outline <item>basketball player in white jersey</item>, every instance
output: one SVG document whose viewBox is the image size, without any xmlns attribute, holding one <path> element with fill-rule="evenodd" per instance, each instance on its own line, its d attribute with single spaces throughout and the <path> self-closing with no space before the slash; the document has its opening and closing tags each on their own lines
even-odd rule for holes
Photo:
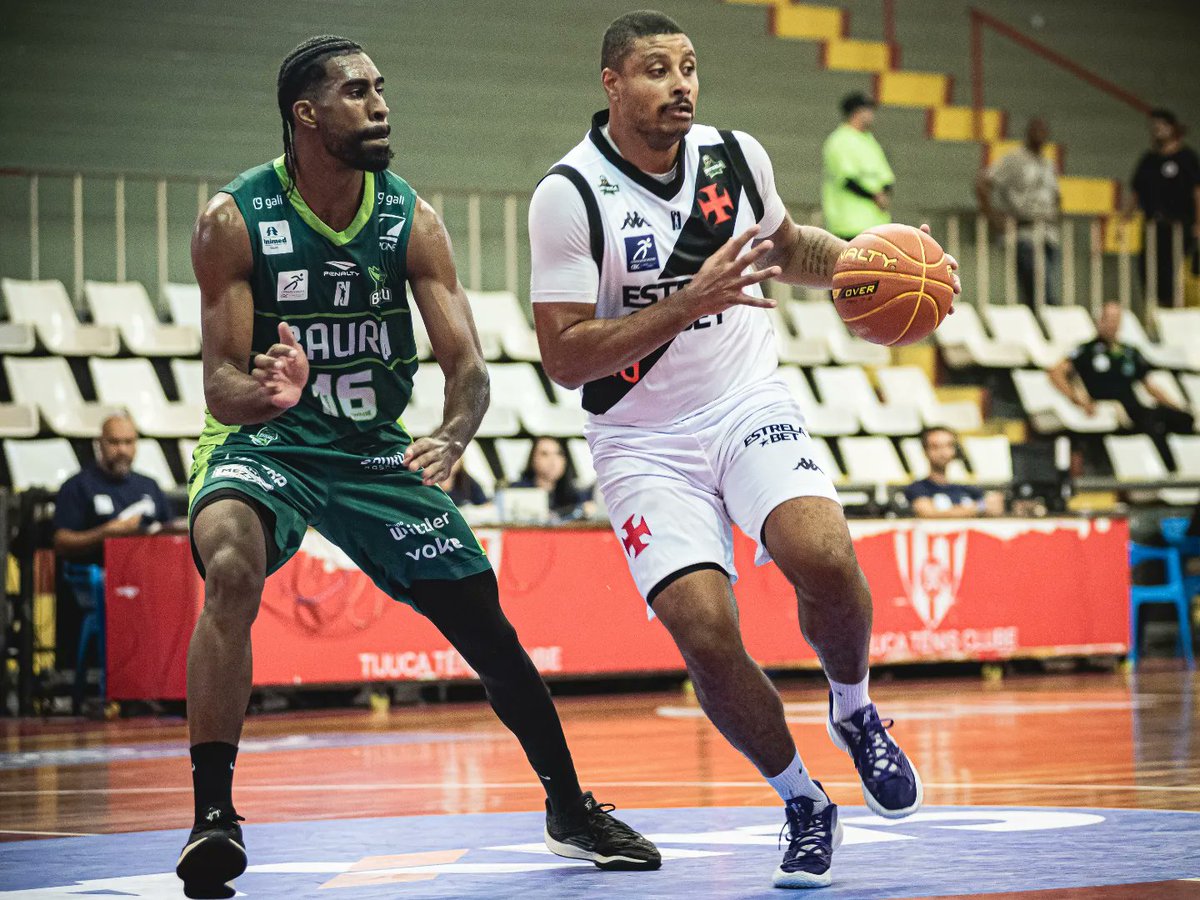
<svg viewBox="0 0 1200 900">
<path fill-rule="evenodd" d="M 923 801 L 918 772 L 889 735 L 868 695 L 868 651 L 873 606 L 832 482 L 817 465 L 802 413 L 780 380 L 771 324 L 759 284 L 769 278 L 828 289 L 843 241 L 820 229 L 795 225 L 777 195 L 769 156 L 753 137 L 693 123 L 698 87 L 695 50 L 678 25 L 662 14 L 643 10 L 620 17 L 605 32 L 601 76 L 610 108 L 595 115 L 590 132 L 540 183 L 531 203 L 532 300 L 544 367 L 557 383 L 581 390 L 598 482 L 637 586 L 678 645 L 705 712 L 725 737 L 755 765 L 784 801 L 790 842 L 773 882 L 781 888 L 829 885 L 831 856 L 841 839 L 836 807 L 804 767 L 789 732 L 779 694 L 743 647 L 731 585 L 734 578 L 731 523 L 759 543 L 758 564 L 773 560 L 796 589 L 801 630 L 819 656 L 832 687 L 828 733 L 853 759 L 870 809 L 892 819 L 913 813 Z"/>
</svg>

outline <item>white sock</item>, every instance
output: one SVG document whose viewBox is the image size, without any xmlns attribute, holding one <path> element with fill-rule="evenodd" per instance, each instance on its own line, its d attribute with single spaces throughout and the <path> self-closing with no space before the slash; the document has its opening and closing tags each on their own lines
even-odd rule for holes
<svg viewBox="0 0 1200 900">
<path fill-rule="evenodd" d="M 825 795 L 812 779 L 797 752 L 792 762 L 778 775 L 766 779 L 784 801 L 797 797 L 804 797 L 815 800 L 814 811 L 822 809 L 828 801 Z"/>
<path fill-rule="evenodd" d="M 832 691 L 833 705 L 833 718 L 836 723 L 848 720 L 856 712 L 871 703 L 868 690 L 869 673 L 861 682 L 854 684 L 843 684 L 828 678 Z"/>
</svg>

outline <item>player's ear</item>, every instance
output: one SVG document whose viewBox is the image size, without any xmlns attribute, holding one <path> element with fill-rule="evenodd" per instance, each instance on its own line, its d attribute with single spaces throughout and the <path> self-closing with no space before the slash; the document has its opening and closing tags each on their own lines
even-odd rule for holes
<svg viewBox="0 0 1200 900">
<path fill-rule="evenodd" d="M 620 72 L 606 66 L 601 73 L 602 84 L 608 99 L 610 103 L 615 102 L 617 95 L 617 83 L 620 77 Z"/>
<path fill-rule="evenodd" d="M 302 99 L 297 101 L 293 106 L 293 118 L 297 126 L 302 126 L 310 128 L 315 128 L 317 124 L 316 122 L 314 106 L 311 100 Z"/>
</svg>

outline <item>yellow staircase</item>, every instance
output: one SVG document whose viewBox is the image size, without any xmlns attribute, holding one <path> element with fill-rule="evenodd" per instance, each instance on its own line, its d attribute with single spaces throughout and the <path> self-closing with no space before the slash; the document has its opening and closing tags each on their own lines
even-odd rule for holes
<svg viewBox="0 0 1200 900">
<path fill-rule="evenodd" d="M 949 74 L 907 70 L 899 67 L 899 48 L 886 42 L 857 40 L 848 36 L 848 13 L 840 7 L 778 0 L 725 0 L 732 3 L 766 6 L 771 34 L 784 39 L 822 42 L 822 66 L 831 70 L 874 74 L 876 101 L 881 105 L 926 109 L 927 135 L 934 140 L 980 142 L 983 146 L 983 158 L 986 165 L 1020 145 L 1019 141 L 1006 138 L 1007 114 L 1002 110 L 985 107 L 977 118 L 974 108 L 952 105 L 953 79 Z M 1115 252 L 1122 242 L 1119 216 L 1119 184 L 1114 179 L 1059 176 L 1063 213 L 1105 217 L 1104 244 L 1107 252 Z M 1045 150 L 1061 173 L 1064 159 L 1063 147 L 1050 143 Z M 1136 232 L 1129 238 L 1132 244 L 1141 244 Z"/>
</svg>

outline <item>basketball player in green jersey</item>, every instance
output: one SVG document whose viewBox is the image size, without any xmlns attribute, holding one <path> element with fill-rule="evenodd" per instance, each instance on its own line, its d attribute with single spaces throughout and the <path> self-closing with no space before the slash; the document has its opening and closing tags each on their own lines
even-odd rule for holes
<svg viewBox="0 0 1200 900">
<path fill-rule="evenodd" d="M 232 800 L 233 766 L 251 687 L 251 633 L 265 579 L 295 552 L 310 524 L 342 548 L 381 589 L 427 616 L 479 675 L 498 717 L 515 733 L 547 793 L 546 844 L 557 854 L 592 861 L 601 868 L 656 869 L 662 861 L 655 847 L 580 788 L 550 695 L 499 605 L 496 577 L 479 544 L 438 483 L 446 478 L 480 423 L 489 400 L 488 375 L 443 224 L 406 182 L 386 169 L 392 156 L 382 76 L 358 43 L 325 35 L 300 44 L 281 65 L 277 84 L 285 151 L 280 159 L 245 172 L 216 195 L 199 217 L 193 238 L 193 264 L 202 295 L 203 360 L 208 417 L 188 481 L 193 553 L 205 581 L 205 602 L 188 651 L 188 708 L 196 823 L 176 866 L 188 896 L 234 896 L 228 883 L 246 869 L 245 845 Z M 409 285 L 446 378 L 444 421 L 431 435 L 413 442 L 399 419 L 410 397 L 416 354 L 405 284 Z"/>
</svg>

